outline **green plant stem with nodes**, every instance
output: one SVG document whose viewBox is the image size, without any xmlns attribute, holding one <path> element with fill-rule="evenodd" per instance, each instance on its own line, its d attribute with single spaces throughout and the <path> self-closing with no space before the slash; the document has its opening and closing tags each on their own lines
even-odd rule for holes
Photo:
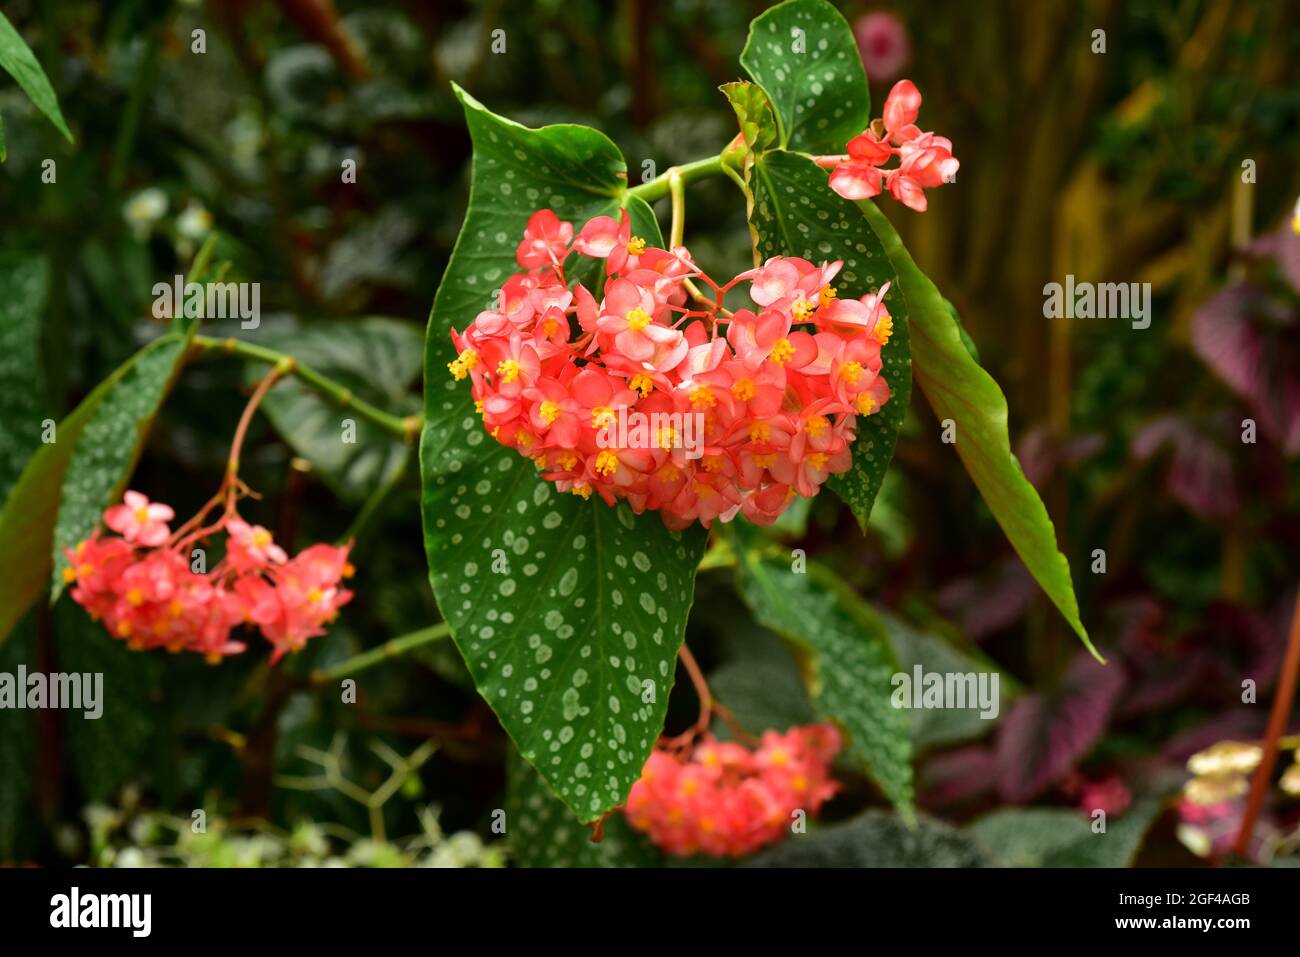
<svg viewBox="0 0 1300 957">
<path fill-rule="evenodd" d="M 232 338 L 226 339 L 197 335 L 191 341 L 192 348 L 202 354 L 221 353 L 276 365 L 288 364 L 288 373 L 339 404 L 408 443 L 414 443 L 420 432 L 423 420 L 419 413 L 403 418 L 386 412 L 355 396 L 351 390 L 309 367 L 295 361 L 291 356 L 269 348 Z"/>
<path fill-rule="evenodd" d="M 326 685 L 368 669 L 382 662 L 399 657 L 419 647 L 444 639 L 450 635 L 450 627 L 445 621 L 429 627 L 397 637 L 328 668 L 316 670 L 311 674 L 310 683 L 316 687 Z"/>
<path fill-rule="evenodd" d="M 404 757 L 379 740 L 370 741 L 370 749 L 390 767 L 390 774 L 376 790 L 369 791 L 352 782 L 343 773 L 345 739 L 341 734 L 334 737 L 328 752 L 302 745 L 298 750 L 299 756 L 321 767 L 323 774 L 314 776 L 282 776 L 276 780 L 281 787 L 299 790 L 332 790 L 364 806 L 368 811 L 373 839 L 381 842 L 386 840 L 383 819 L 383 807 L 398 791 L 409 777 L 431 758 L 437 749 L 436 742 L 427 741 L 410 754 Z"/>
</svg>

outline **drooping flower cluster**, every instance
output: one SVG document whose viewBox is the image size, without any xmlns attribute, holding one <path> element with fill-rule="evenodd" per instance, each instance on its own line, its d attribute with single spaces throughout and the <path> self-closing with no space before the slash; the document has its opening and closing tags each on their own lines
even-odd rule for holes
<svg viewBox="0 0 1300 957">
<path fill-rule="evenodd" d="M 917 211 L 925 211 L 928 205 L 924 190 L 937 187 L 950 180 L 958 170 L 960 163 L 952 154 L 952 141 L 933 133 L 921 131 L 915 124 L 921 103 L 920 90 L 909 80 L 900 80 L 891 90 L 884 105 L 882 118 L 874 120 L 869 128 L 848 142 L 846 157 L 834 167 L 829 180 L 830 188 L 845 199 L 860 200 L 878 196 L 884 188 L 898 201 Z M 899 157 L 899 165 L 889 169 L 881 168 L 894 156 Z"/>
<path fill-rule="evenodd" d="M 349 545 L 314 544 L 290 559 L 265 528 L 245 522 L 230 505 L 215 524 L 200 528 L 206 509 L 173 534 L 168 525 L 175 515 L 169 506 L 151 502 L 140 492 L 127 491 L 124 502 L 104 512 L 104 524 L 119 536 L 101 537 L 99 530 L 65 553 L 70 565 L 63 571 L 74 600 L 134 650 L 161 648 L 198 652 L 214 663 L 247 647 L 232 634 L 239 625 L 257 626 L 273 647 L 272 661 L 302 648 L 309 638 L 320 635 L 353 595 L 340 583 L 353 572 L 348 560 Z M 209 572 L 194 545 L 220 532 L 226 535 L 226 555 Z"/>
<path fill-rule="evenodd" d="M 510 276 L 495 302 L 462 333 L 451 330 L 458 357 L 449 366 L 456 379 L 468 377 L 486 429 L 496 440 L 530 458 L 561 491 L 628 502 L 634 511 L 659 510 L 669 528 L 731 520 L 739 511 L 756 523 L 771 524 L 797 494 L 811 498 L 830 475 L 848 470 L 857 416 L 877 413 L 889 398 L 880 355 L 893 323 L 882 301 L 886 288 L 858 299 L 840 299 L 831 283 L 843 264 L 777 256 L 720 287 L 699 269 L 686 248 L 656 249 L 632 233 L 628 218 L 596 217 L 577 232 L 547 208 L 532 215 L 515 257 L 525 271 Z M 568 284 L 564 264 L 571 257 L 605 260 L 599 298 L 582 283 Z M 725 293 L 745 281 L 755 308 L 724 309 Z"/>
<path fill-rule="evenodd" d="M 794 727 L 784 734 L 768 730 L 754 751 L 734 742 L 720 742 L 708 735 L 700 739 L 685 760 L 665 748 L 653 752 L 628 797 L 624 812 L 633 827 L 648 834 L 654 844 L 674 855 L 704 854 L 717 857 L 740 857 L 781 839 L 791 829 L 797 811 L 814 816 L 839 787 L 829 776 L 830 765 L 841 746 L 840 733 L 829 723 Z"/>
</svg>

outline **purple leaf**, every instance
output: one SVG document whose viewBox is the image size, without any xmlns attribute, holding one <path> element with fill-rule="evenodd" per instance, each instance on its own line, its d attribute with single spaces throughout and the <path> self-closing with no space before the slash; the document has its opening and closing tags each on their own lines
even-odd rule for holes
<svg viewBox="0 0 1300 957">
<path fill-rule="evenodd" d="M 1125 682 L 1124 674 L 1116 662 L 1103 666 L 1082 652 L 1073 660 L 1055 692 L 1030 694 L 1015 704 L 1000 727 L 997 743 L 999 790 L 1004 800 L 1015 803 L 1026 803 L 1064 776 L 1091 750 L 1103 733 Z"/>
<path fill-rule="evenodd" d="M 1228 286 L 1204 302 L 1194 313 L 1191 320 L 1191 335 L 1194 352 L 1250 407 L 1265 434 L 1283 446 L 1289 456 L 1300 452 L 1300 354 L 1294 347 L 1296 316 L 1286 305 L 1272 298 L 1263 287 L 1242 281 Z"/>
</svg>

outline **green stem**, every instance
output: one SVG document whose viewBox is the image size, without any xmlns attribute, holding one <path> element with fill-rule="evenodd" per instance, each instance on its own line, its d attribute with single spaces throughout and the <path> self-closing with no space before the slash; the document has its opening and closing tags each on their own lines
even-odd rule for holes
<svg viewBox="0 0 1300 957">
<path fill-rule="evenodd" d="M 721 174 L 723 170 L 723 155 L 715 156 L 671 168 L 658 177 L 646 183 L 628 189 L 628 195 L 636 196 L 649 203 L 669 195 L 670 189 L 670 179 L 675 176 L 680 177 L 681 183 L 686 184 L 698 179 Z"/>
<path fill-rule="evenodd" d="M 385 481 L 378 485 L 364 503 L 360 511 L 342 537 L 341 541 L 359 541 L 362 534 L 392 491 L 398 486 L 405 475 L 412 452 L 407 449 L 390 477 Z"/>
<path fill-rule="evenodd" d="M 309 679 L 313 686 L 322 686 L 367 669 L 392 658 L 399 657 L 416 648 L 442 639 L 450 635 L 450 627 L 445 621 L 429 627 L 395 638 L 326 669 L 315 670 Z"/>
<path fill-rule="evenodd" d="M 192 340 L 192 346 L 199 351 L 231 354 L 275 365 L 288 364 L 290 374 L 358 415 L 409 443 L 414 443 L 422 426 L 422 416 L 417 414 L 403 418 L 388 413 L 356 397 L 351 390 L 281 352 L 234 338 L 220 339 L 196 334 Z"/>
</svg>

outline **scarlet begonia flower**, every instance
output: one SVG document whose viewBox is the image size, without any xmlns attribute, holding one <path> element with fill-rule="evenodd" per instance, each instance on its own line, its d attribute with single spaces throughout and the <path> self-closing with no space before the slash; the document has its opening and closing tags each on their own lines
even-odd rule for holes
<svg viewBox="0 0 1300 957">
<path fill-rule="evenodd" d="M 172 542 L 163 523 L 174 516 L 172 508 L 150 502 L 141 493 L 127 492 L 125 503 L 105 510 L 105 524 L 122 534 L 122 538 L 101 538 L 98 531 L 65 552 L 69 564 L 63 576 L 72 586 L 70 596 L 113 635 L 135 650 L 160 649 L 197 652 L 213 663 L 247 648 L 233 633 L 241 626 L 257 627 L 273 647 L 272 661 L 301 648 L 308 639 L 321 634 L 352 595 L 341 582 L 353 573 L 347 558 L 350 546 L 313 545 L 291 559 L 265 528 L 248 523 L 231 510 L 213 526 L 182 537 L 185 529 L 201 525 L 202 513 L 185 525 Z M 209 571 L 191 565 L 191 545 L 214 530 L 226 533 L 225 558 Z"/>
<path fill-rule="evenodd" d="M 776 256 L 720 287 L 703 274 L 686 248 L 662 249 L 636 241 L 625 212 L 619 220 L 599 216 L 583 226 L 567 249 L 568 225 L 535 213 L 528 222 L 524 254 L 539 265 L 507 278 L 494 309 L 482 311 L 464 332 L 450 332 L 457 357 L 447 365 L 455 379 L 469 379 L 476 407 L 490 436 L 530 458 L 561 491 L 628 504 L 634 511 L 657 510 L 670 529 L 745 516 L 756 523 L 773 523 L 797 495 L 813 496 L 829 476 L 849 469 L 857 416 L 877 413 L 889 397 L 880 351 L 892 328 L 881 290 L 857 300 L 840 298 L 832 283 L 843 264 Z M 568 289 L 564 264 L 570 252 L 607 262 L 600 299 L 580 283 Z M 695 292 L 694 281 L 711 287 L 718 295 L 745 282 L 756 309 L 726 310 Z M 543 264 L 537 242 L 549 249 Z"/>
<path fill-rule="evenodd" d="M 952 141 L 933 133 L 921 131 L 915 124 L 921 103 L 921 93 L 910 80 L 900 80 L 892 89 L 885 102 L 882 117 L 846 144 L 847 157 L 833 168 L 829 181 L 830 188 L 845 199 L 862 200 L 879 195 L 885 187 L 895 199 L 917 211 L 925 211 L 928 205 L 924 190 L 942 185 L 955 175 L 960 165 L 952 153 Z M 888 169 L 882 168 L 894 156 L 899 157 L 899 166 Z"/>
<path fill-rule="evenodd" d="M 703 854 L 716 857 L 740 857 L 779 840 L 789 831 L 795 811 L 814 816 L 839 787 L 830 777 L 830 765 L 842 744 L 839 732 L 830 724 L 795 727 L 784 733 L 766 731 L 755 749 L 705 736 L 684 757 L 662 747 L 653 752 L 631 790 L 624 810 L 628 821 L 666 852 L 680 856 Z"/>
<path fill-rule="evenodd" d="M 106 526 L 122 535 L 126 541 L 147 546 L 158 546 L 169 537 L 170 533 L 167 523 L 174 519 L 174 511 L 167 505 L 150 502 L 146 496 L 136 491 L 126 491 L 123 504 L 111 507 L 105 513 L 104 518 Z"/>
</svg>

